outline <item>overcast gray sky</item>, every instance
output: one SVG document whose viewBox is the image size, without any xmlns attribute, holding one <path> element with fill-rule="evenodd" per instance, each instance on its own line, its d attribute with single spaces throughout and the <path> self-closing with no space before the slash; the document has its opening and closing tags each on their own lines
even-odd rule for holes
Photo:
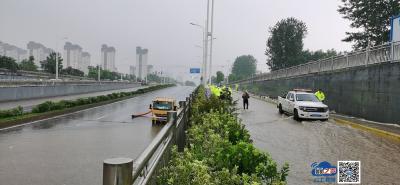
<svg viewBox="0 0 400 185">
<path fill-rule="evenodd" d="M 37 41 L 51 48 L 56 48 L 56 41 L 60 51 L 63 45 L 62 37 L 68 37 L 68 41 L 78 44 L 92 55 L 91 65 L 99 63 L 101 43 L 116 47 L 116 66 L 121 71 L 127 73 L 130 65 L 135 65 L 135 46 L 141 46 L 149 49 L 149 63 L 155 65 L 156 69 L 164 69 L 175 75 L 187 76 L 189 67 L 200 66 L 202 51 L 194 45 L 202 45 L 201 29 L 188 24 L 192 22 L 204 24 L 206 13 L 206 0 L 0 0 L 0 40 L 26 49 L 27 41 Z M 350 31 L 349 23 L 336 11 L 341 0 L 215 0 L 214 37 L 218 38 L 214 42 L 214 69 L 227 71 L 228 62 L 232 63 L 237 56 L 245 54 L 252 54 L 258 61 L 258 70 L 266 71 L 265 43 L 268 36 L 268 29 L 281 19 L 293 16 L 305 22 L 308 27 L 308 34 L 305 40 L 305 48 L 313 50 L 333 48 L 340 51 L 351 49 L 350 44 L 342 42 L 346 31 Z"/>
</svg>

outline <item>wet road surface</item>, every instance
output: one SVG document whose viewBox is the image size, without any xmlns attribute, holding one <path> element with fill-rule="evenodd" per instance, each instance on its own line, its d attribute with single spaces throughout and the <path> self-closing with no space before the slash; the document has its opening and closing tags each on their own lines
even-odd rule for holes
<svg viewBox="0 0 400 185">
<path fill-rule="evenodd" d="M 131 119 L 131 114 L 146 111 L 153 98 L 160 96 L 174 97 L 178 100 L 184 100 L 193 91 L 193 87 L 184 87 L 180 86 L 151 92 L 131 99 L 74 113 L 57 118 L 36 122 L 32 124 L 8 130 L 0 130 L 0 184 L 13 185 L 27 184 L 32 185 L 91 185 L 102 183 L 102 165 L 104 159 L 115 157 L 127 157 L 135 159 L 153 139 L 162 127 L 158 126 L 152 126 L 149 118 L 139 118 Z"/>
<path fill-rule="evenodd" d="M 323 122 L 319 121 L 306 121 L 298 122 L 287 116 L 278 114 L 276 105 L 252 98 L 249 101 L 249 110 L 243 110 L 240 97 L 238 104 L 240 116 L 249 131 L 256 146 L 264 151 L 270 153 L 273 159 L 277 161 L 280 166 L 285 162 L 289 162 L 290 168 L 288 179 L 288 185 L 322 184 L 313 182 L 314 178 L 311 174 L 311 163 L 326 161 L 337 167 L 337 160 L 348 160 L 361 161 L 361 184 L 377 184 L 381 185 L 392 184 L 400 184 L 400 143 L 395 141 L 380 137 L 368 132 L 355 129 L 347 126 L 336 124 L 332 121 Z M 239 99 L 238 93 L 234 98 Z"/>
</svg>

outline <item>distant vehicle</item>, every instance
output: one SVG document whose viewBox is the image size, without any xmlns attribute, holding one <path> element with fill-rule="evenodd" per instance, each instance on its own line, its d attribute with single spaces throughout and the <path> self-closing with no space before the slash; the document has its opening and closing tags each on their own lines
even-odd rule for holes
<svg viewBox="0 0 400 185">
<path fill-rule="evenodd" d="M 161 123 L 162 123 L 166 122 L 167 118 L 167 115 L 168 111 L 176 111 L 177 109 L 177 107 L 175 99 L 171 98 L 159 97 L 157 97 L 152 103 L 149 108 L 150 108 L 153 116 L 152 117 L 152 124 Z"/>
<path fill-rule="evenodd" d="M 321 102 L 310 90 L 300 89 L 296 89 L 288 92 L 284 97 L 278 97 L 278 103 L 277 107 L 280 114 L 287 113 L 292 114 L 295 120 L 306 119 L 318 119 L 324 121 L 328 120 L 329 116 L 329 110 L 328 106 Z"/>
</svg>

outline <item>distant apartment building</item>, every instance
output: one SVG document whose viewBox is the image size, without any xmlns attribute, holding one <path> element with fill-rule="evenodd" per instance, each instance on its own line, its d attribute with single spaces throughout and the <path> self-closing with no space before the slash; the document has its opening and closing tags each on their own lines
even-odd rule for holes
<svg viewBox="0 0 400 185">
<path fill-rule="evenodd" d="M 23 60 L 28 58 L 27 51 L 16 46 L 1 42 L 0 43 L 0 55 L 10 57 L 16 60 L 18 63 L 22 61 Z"/>
<path fill-rule="evenodd" d="M 46 60 L 47 56 L 49 56 L 52 51 L 53 53 L 53 50 L 49 48 L 47 48 L 43 45 L 42 44 L 31 41 L 27 44 L 28 54 L 28 56 L 33 56 L 34 58 L 34 63 L 40 68 L 41 65 L 40 62 Z"/>
<path fill-rule="evenodd" d="M 116 51 L 114 47 L 110 47 L 105 44 L 103 44 L 101 48 L 101 60 L 103 69 L 111 71 L 116 71 L 115 62 L 115 51 Z"/>
<path fill-rule="evenodd" d="M 78 69 L 79 69 L 85 73 L 86 74 L 88 74 L 88 68 L 90 65 L 91 55 L 87 52 L 82 52 L 82 58 L 81 58 L 82 60 L 80 64 Z"/>
<path fill-rule="evenodd" d="M 147 77 L 148 67 L 147 67 L 148 49 L 143 49 L 140 47 L 136 47 L 136 71 L 135 73 L 137 78 L 141 80 L 145 80 Z"/>
<path fill-rule="evenodd" d="M 130 66 L 129 71 L 130 76 L 131 75 L 135 75 L 136 67 L 134 66 Z"/>
<path fill-rule="evenodd" d="M 154 70 L 154 66 L 152 65 L 147 65 L 147 74 L 153 74 Z"/>
<path fill-rule="evenodd" d="M 63 63 L 65 67 L 71 67 L 82 71 L 86 74 L 88 74 L 88 67 L 90 64 L 90 54 L 87 52 L 83 52 L 82 47 L 76 44 L 72 44 L 71 42 L 66 42 L 64 46 L 64 50 Z"/>
</svg>

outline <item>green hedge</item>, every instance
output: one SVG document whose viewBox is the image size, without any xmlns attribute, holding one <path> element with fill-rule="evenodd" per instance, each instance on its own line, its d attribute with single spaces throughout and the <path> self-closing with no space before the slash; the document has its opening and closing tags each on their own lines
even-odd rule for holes
<svg viewBox="0 0 400 185">
<path fill-rule="evenodd" d="M 6 118 L 10 117 L 19 116 L 23 114 L 23 108 L 20 106 L 17 107 L 12 109 L 6 110 L 0 110 L 0 118 Z"/>
<path fill-rule="evenodd" d="M 62 100 L 57 102 L 49 101 L 39 104 L 33 107 L 31 113 L 42 113 L 56 110 L 60 110 L 68 108 L 102 102 L 131 96 L 148 92 L 172 86 L 174 86 L 170 84 L 166 85 L 161 85 L 153 86 L 142 89 L 136 90 L 138 91 L 126 92 L 113 93 L 106 95 L 102 95 L 94 97 L 81 98 L 74 100 Z M 7 110 L 0 110 L 0 119 L 5 118 L 17 117 L 23 115 L 23 109 L 20 105 L 19 107 L 13 109 Z"/>
<path fill-rule="evenodd" d="M 214 96 L 206 98 L 204 87 L 199 87 L 192 106 L 192 113 L 190 119 L 190 125 L 187 134 L 187 141 L 188 145 L 182 153 L 177 152 L 175 147 L 172 152 L 172 157 L 167 166 L 160 170 L 160 174 L 157 179 L 158 184 L 200 185 L 209 184 L 235 184 L 239 185 L 244 184 L 286 184 L 286 177 L 288 173 L 288 164 L 286 164 L 280 169 L 268 153 L 263 152 L 254 147 L 250 139 L 250 135 L 235 114 L 234 102 L 220 99 Z"/>
</svg>

